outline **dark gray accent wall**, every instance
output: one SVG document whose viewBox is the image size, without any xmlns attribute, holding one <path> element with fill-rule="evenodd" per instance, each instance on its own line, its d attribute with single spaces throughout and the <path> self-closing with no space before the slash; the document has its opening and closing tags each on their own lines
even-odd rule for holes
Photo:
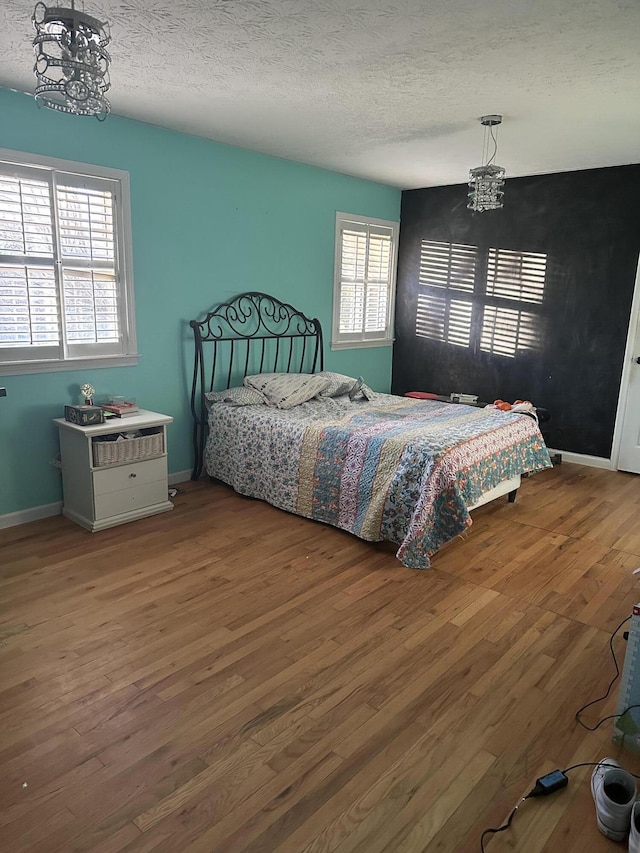
<svg viewBox="0 0 640 853">
<path fill-rule="evenodd" d="M 640 164 L 506 180 L 503 209 L 474 214 L 467 209 L 467 186 L 461 185 L 405 191 L 402 199 L 392 391 L 398 395 L 410 390 L 474 393 L 485 401 L 527 399 L 551 412 L 548 443 L 558 449 L 608 458 L 610 453 L 640 245 Z M 540 320 L 540 347 L 508 357 L 481 351 L 478 345 L 466 348 L 416 336 L 416 308 L 422 285 L 418 282 L 422 240 L 474 245 L 482 255 L 489 247 L 547 254 L 547 271 Z"/>
</svg>

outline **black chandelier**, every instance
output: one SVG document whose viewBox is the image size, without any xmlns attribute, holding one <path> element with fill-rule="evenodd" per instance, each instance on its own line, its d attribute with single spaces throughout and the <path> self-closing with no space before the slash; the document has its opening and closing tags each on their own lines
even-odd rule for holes
<svg viewBox="0 0 640 853">
<path fill-rule="evenodd" d="M 42 1 L 36 4 L 32 18 L 36 34 L 33 43 L 36 58 L 34 67 L 37 83 L 34 95 L 38 104 L 65 113 L 94 116 L 103 121 L 110 111 L 110 104 L 104 94 L 110 89 L 109 72 L 110 56 L 106 49 L 111 40 L 106 24 L 76 8 L 71 0 L 71 8 L 47 7 Z"/>
</svg>

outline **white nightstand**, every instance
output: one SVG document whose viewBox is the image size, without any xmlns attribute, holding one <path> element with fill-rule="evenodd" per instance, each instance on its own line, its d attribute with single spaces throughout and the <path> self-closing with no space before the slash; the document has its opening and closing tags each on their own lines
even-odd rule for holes
<svg viewBox="0 0 640 853">
<path fill-rule="evenodd" d="M 64 497 L 63 514 L 93 532 L 173 509 L 173 505 L 168 499 L 168 487 L 166 425 L 173 421 L 172 417 L 158 413 L 141 410 L 138 414 L 116 419 L 110 419 L 103 424 L 82 427 L 68 422 L 62 418 L 53 420 L 59 429 Z M 104 438 L 139 430 L 145 434 L 140 438 L 131 438 L 115 443 Z"/>
</svg>

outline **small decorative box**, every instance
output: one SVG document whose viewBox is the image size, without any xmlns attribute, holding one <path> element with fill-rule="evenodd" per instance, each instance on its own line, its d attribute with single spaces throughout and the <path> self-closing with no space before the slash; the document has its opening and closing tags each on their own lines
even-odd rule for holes
<svg viewBox="0 0 640 853">
<path fill-rule="evenodd" d="M 81 405 L 77 406 L 71 405 L 65 405 L 64 410 L 64 416 L 66 421 L 82 426 L 101 424 L 105 422 L 104 411 L 98 406 Z"/>
</svg>

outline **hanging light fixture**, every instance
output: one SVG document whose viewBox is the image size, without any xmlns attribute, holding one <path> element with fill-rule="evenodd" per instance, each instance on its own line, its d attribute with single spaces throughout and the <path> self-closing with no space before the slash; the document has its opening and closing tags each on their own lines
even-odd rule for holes
<svg viewBox="0 0 640 853">
<path fill-rule="evenodd" d="M 36 34 L 33 43 L 36 58 L 34 70 L 38 82 L 34 94 L 38 104 L 65 113 L 96 116 L 100 120 L 104 120 L 110 111 L 110 104 L 104 94 L 110 89 L 109 72 L 110 56 L 106 49 L 111 39 L 106 24 L 75 8 L 74 0 L 71 0 L 71 8 L 47 7 L 42 1 L 36 4 L 32 18 Z"/>
<path fill-rule="evenodd" d="M 471 210 L 479 212 L 502 208 L 503 204 L 503 193 L 502 188 L 504 184 L 505 172 L 504 168 L 493 163 L 497 152 L 497 133 L 493 129 L 502 123 L 502 115 L 487 115 L 480 118 L 480 122 L 485 128 L 483 148 L 483 165 L 470 170 L 469 181 L 470 192 L 468 193 L 469 201 L 467 207 Z M 493 151 L 489 157 L 490 146 L 493 145 Z"/>
</svg>

